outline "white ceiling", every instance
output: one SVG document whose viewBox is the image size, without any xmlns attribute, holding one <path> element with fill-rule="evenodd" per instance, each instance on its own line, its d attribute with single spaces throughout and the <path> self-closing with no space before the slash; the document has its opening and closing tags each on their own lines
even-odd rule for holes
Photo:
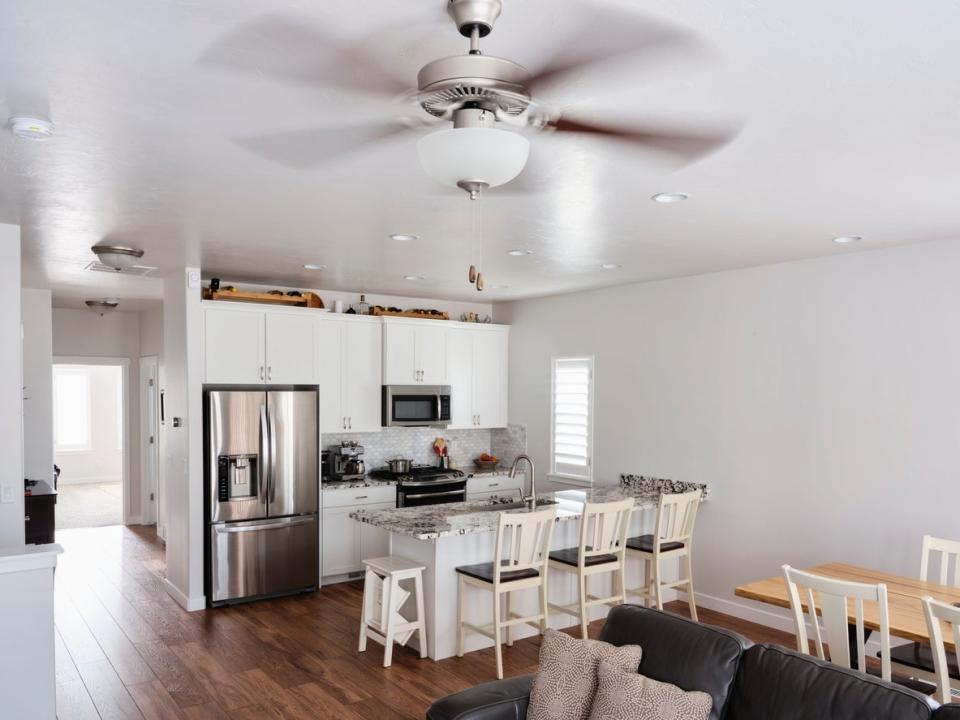
<svg viewBox="0 0 960 720">
<path fill-rule="evenodd" d="M 469 262 L 470 204 L 463 194 L 435 185 L 418 167 L 415 132 L 318 166 L 296 167 L 321 141 L 316 129 L 368 122 L 406 112 L 404 108 L 308 81 L 333 70 L 312 38 L 316 30 L 349 42 L 392 26 L 371 51 L 390 72 L 414 85 L 418 68 L 430 58 L 464 52 L 464 43 L 443 14 L 444 0 L 247 0 L 77 0 L 67 3 L 5 0 L 0 7 L 0 114 L 49 114 L 58 126 L 54 139 L 31 144 L 0 133 L 0 222 L 21 223 L 25 239 L 24 280 L 67 299 L 93 295 L 158 298 L 161 281 L 86 273 L 90 246 L 105 237 L 143 248 L 156 276 L 188 263 L 233 280 L 452 298 L 476 298 L 465 276 Z M 696 53 L 649 50 L 579 75 L 574 81 L 551 88 L 550 99 L 594 119 L 685 120 L 739 124 L 743 129 L 729 146 L 680 170 L 603 141 L 534 136 L 530 173 L 540 185 L 534 194 L 492 190 L 482 204 L 484 274 L 490 301 L 833 254 L 958 235 L 957 174 L 960 163 L 960 3 L 950 0 L 909 3 L 891 0 L 650 0 L 618 3 L 645 22 L 657 22 L 691 32 L 700 40 Z M 596 42 L 568 34 L 592 6 L 572 0 L 503 0 L 503 14 L 483 50 L 538 69 L 554 50 Z M 288 164 L 269 161 L 235 141 L 283 129 L 309 131 L 285 148 Z M 303 30 L 286 38 L 252 30 L 268 17 L 290 19 Z M 658 205 L 649 196 L 674 189 L 693 195 L 685 204 Z M 249 67 L 244 72 L 210 60 L 224 47 Z M 237 36 L 262 40 L 249 55 L 234 50 Z M 856 246 L 837 246 L 829 239 L 850 233 L 866 237 Z M 418 242 L 399 243 L 386 238 L 392 232 L 418 233 Z M 513 247 L 531 248 L 536 254 L 518 259 L 504 254 Z M 302 270 L 307 261 L 329 266 L 320 274 Z M 279 78 L 278 68 L 301 75 L 302 82 Z M 600 271 L 603 262 L 623 264 L 620 270 Z M 404 274 L 424 275 L 422 283 L 404 281 Z M 354 72 L 358 86 L 370 75 Z"/>
</svg>

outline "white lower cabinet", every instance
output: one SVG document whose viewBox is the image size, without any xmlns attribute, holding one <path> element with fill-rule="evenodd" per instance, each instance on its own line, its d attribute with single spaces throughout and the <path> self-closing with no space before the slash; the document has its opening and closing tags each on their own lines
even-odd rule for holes
<svg viewBox="0 0 960 720">
<path fill-rule="evenodd" d="M 352 519 L 349 514 L 361 510 L 369 511 L 395 508 L 395 486 L 378 486 L 378 487 L 337 490 L 323 490 L 322 495 L 323 506 L 322 515 L 322 576 L 327 579 L 362 571 L 362 559 L 381 557 L 389 554 L 389 533 L 383 530 Z"/>
<path fill-rule="evenodd" d="M 524 475 L 518 474 L 515 478 L 511 478 L 506 474 L 500 475 L 486 475 L 469 477 L 467 483 L 467 500 L 474 500 L 497 496 L 519 497 L 523 489 Z"/>
</svg>

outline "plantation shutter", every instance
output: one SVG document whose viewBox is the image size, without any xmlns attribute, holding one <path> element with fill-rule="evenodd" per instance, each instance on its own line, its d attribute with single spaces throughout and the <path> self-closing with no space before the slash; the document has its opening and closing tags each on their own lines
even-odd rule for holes
<svg viewBox="0 0 960 720">
<path fill-rule="evenodd" d="M 593 360 L 588 357 L 573 358 L 558 358 L 554 360 L 553 379 L 552 467 L 554 473 L 587 479 L 591 477 L 592 400 Z"/>
</svg>

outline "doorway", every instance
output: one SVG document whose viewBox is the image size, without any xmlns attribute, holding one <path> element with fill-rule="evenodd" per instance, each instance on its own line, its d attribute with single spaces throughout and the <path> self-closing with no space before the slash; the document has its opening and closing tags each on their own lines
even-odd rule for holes
<svg viewBox="0 0 960 720">
<path fill-rule="evenodd" d="M 58 468 L 56 530 L 96 527 L 125 524 L 128 520 L 126 499 L 129 493 L 128 422 L 127 408 L 129 360 L 125 358 L 55 358 L 53 368 L 53 398 L 54 460 Z"/>
</svg>

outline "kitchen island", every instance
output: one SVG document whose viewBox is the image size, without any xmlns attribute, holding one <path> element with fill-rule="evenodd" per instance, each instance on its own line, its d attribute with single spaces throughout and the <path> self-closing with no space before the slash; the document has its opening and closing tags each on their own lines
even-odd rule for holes
<svg viewBox="0 0 960 720">
<path fill-rule="evenodd" d="M 429 657 L 438 660 L 455 655 L 457 631 L 457 566 L 493 561 L 499 512 L 526 512 L 524 508 L 504 509 L 518 500 L 514 495 L 508 498 L 491 498 L 471 502 L 353 512 L 350 518 L 390 533 L 390 553 L 423 563 L 426 567 L 423 580 Z M 652 532 L 654 512 L 662 492 L 675 493 L 701 489 L 707 494 L 706 485 L 625 475 L 620 484 L 538 494 L 538 505 L 557 508 L 557 522 L 551 544 L 553 550 L 577 546 L 583 505 L 588 502 L 606 502 L 632 498 L 636 504 L 630 530 L 632 536 Z M 491 593 L 468 588 L 466 602 L 468 622 L 479 625 L 487 624 L 493 616 Z M 573 576 L 560 572 L 549 575 L 550 602 L 566 604 L 576 601 L 576 585 Z M 536 591 L 517 591 L 514 596 L 514 608 L 519 612 L 535 612 Z M 493 641 L 480 635 L 468 634 L 464 648 L 469 651 L 491 646 Z M 576 625 L 576 618 L 559 613 L 551 613 L 549 626 L 558 628 Z M 640 586 L 638 563 L 628 562 L 628 587 Z M 516 639 L 537 633 L 531 626 L 519 625 L 514 628 Z M 604 577 L 593 580 L 598 584 L 590 590 L 598 592 L 610 581 Z M 607 611 L 604 607 L 593 607 L 592 619 L 603 617 Z"/>
</svg>

